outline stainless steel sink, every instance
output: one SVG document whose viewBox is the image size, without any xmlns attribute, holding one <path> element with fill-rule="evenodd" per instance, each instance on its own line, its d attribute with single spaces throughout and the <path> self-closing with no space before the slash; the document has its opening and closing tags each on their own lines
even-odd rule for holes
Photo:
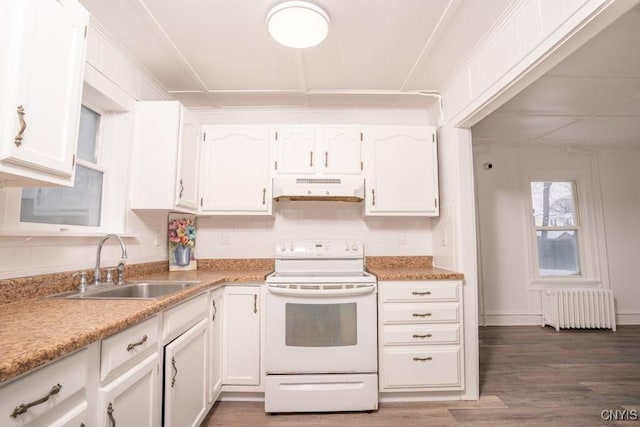
<svg viewBox="0 0 640 427">
<path fill-rule="evenodd" d="M 152 299 L 159 298 L 195 285 L 199 283 L 198 281 L 144 281 L 142 282 L 129 282 L 122 285 L 103 285 L 96 288 L 90 288 L 83 293 L 79 292 L 68 294 L 61 294 L 57 297 L 76 299 Z"/>
</svg>

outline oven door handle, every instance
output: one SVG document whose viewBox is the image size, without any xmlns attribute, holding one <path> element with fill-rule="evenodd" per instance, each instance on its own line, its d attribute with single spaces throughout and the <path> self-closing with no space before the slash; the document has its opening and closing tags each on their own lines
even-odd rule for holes
<svg viewBox="0 0 640 427">
<path fill-rule="evenodd" d="M 273 295 L 292 296 L 298 297 L 319 298 L 334 296 L 358 296 L 370 294 L 375 291 L 375 285 L 368 285 L 365 287 L 343 289 L 292 289 L 267 286 L 267 291 Z"/>
</svg>

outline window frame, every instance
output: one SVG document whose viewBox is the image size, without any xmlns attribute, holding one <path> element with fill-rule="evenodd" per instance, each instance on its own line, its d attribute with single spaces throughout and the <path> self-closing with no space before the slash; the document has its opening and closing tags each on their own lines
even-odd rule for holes
<svg viewBox="0 0 640 427">
<path fill-rule="evenodd" d="M 533 253 L 536 270 L 536 279 L 582 279 L 584 274 L 583 259 L 585 253 L 582 235 L 582 226 L 581 209 L 578 196 L 578 185 L 576 181 L 572 180 L 544 180 L 542 181 L 529 181 L 529 193 L 531 222 L 533 227 L 533 238 L 535 246 Z M 535 182 L 568 183 L 572 184 L 572 194 L 574 226 L 536 225 L 533 213 L 533 195 L 531 189 L 531 185 Z M 574 274 L 562 275 L 542 275 L 540 272 L 540 266 L 539 251 L 537 233 L 542 231 L 575 231 L 577 238 L 577 246 L 578 272 Z"/>
<path fill-rule="evenodd" d="M 527 230 L 527 237 L 526 248 L 528 255 L 528 262 L 529 284 L 532 289 L 540 289 L 549 287 L 580 286 L 597 286 L 603 284 L 607 280 L 606 267 L 606 254 L 603 250 L 603 241 L 602 230 L 603 224 L 599 188 L 594 183 L 590 175 L 582 170 L 547 170 L 534 173 L 525 173 L 523 181 L 524 204 L 523 208 Z M 542 276 L 539 271 L 538 248 L 536 232 L 540 229 L 534 224 L 533 207 L 531 188 L 531 182 L 574 182 L 574 207 L 576 223 L 576 227 L 553 227 L 554 231 L 565 228 L 578 230 L 578 252 L 580 267 L 580 274 L 564 276 Z"/>
<path fill-rule="evenodd" d="M 109 113 L 103 109 L 83 99 L 81 105 L 98 114 L 100 117 L 95 143 L 95 163 L 81 158 L 76 153 L 74 174 L 77 174 L 77 167 L 79 166 L 92 171 L 96 171 L 102 173 L 102 183 L 100 199 L 100 224 L 96 226 L 87 226 L 68 224 L 31 222 L 21 220 L 21 210 L 19 205 L 17 211 L 17 219 L 20 229 L 25 229 L 42 232 L 51 231 L 80 232 L 88 232 L 103 229 L 105 210 L 104 204 L 105 202 L 105 195 L 106 181 L 108 177 L 108 172 L 104 165 L 104 129 L 108 124 L 107 118 Z M 22 193 L 22 188 L 18 200 L 21 205 Z"/>
</svg>

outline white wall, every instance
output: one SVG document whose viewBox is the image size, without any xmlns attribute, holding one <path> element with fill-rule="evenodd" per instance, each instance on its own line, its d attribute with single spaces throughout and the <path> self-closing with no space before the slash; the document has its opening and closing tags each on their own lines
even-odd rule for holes
<svg viewBox="0 0 640 427">
<path fill-rule="evenodd" d="M 540 324 L 540 288 L 546 286 L 563 286 L 558 284 L 542 285 L 532 280 L 528 223 L 527 219 L 528 201 L 527 177 L 554 174 L 582 174 L 589 178 L 587 184 L 588 193 L 580 196 L 579 205 L 582 212 L 592 211 L 593 217 L 588 219 L 596 238 L 589 244 L 597 247 L 594 256 L 583 259 L 584 267 L 592 270 L 594 276 L 584 283 L 591 286 L 612 287 L 616 298 L 616 308 L 619 323 L 640 323 L 640 293 L 634 259 L 640 245 L 640 228 L 637 223 L 640 212 L 640 172 L 637 166 L 640 162 L 640 150 L 595 148 L 578 150 L 545 146 L 526 147 L 496 146 L 475 146 L 475 161 L 481 273 L 480 294 L 480 319 L 488 325 L 511 324 Z M 489 171 L 482 166 L 490 161 L 494 167 Z"/>
<path fill-rule="evenodd" d="M 274 217 L 200 217 L 197 222 L 197 257 L 202 258 L 273 258 L 275 243 L 278 239 L 317 238 L 358 239 L 363 241 L 366 255 L 431 255 L 431 218 L 363 218 L 363 203 L 327 202 L 274 202 Z"/>
</svg>

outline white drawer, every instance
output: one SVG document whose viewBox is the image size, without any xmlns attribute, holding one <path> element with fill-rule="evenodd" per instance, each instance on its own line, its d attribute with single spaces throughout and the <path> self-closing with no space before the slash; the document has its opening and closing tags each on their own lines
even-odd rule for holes
<svg viewBox="0 0 640 427">
<path fill-rule="evenodd" d="M 175 337 L 208 315 L 209 306 L 208 305 L 208 293 L 204 293 L 164 312 L 163 317 L 163 328 L 162 339 L 165 340 L 169 337 Z"/>
<path fill-rule="evenodd" d="M 158 350 L 158 346 L 160 321 L 159 316 L 155 316 L 101 341 L 101 361 L 100 378 L 102 382 L 116 369 L 126 364 L 132 364 L 140 360 L 147 354 Z"/>
<path fill-rule="evenodd" d="M 383 306 L 383 324 L 406 323 L 455 323 L 459 322 L 459 303 L 385 303 Z"/>
<path fill-rule="evenodd" d="M 388 347 L 383 349 L 383 365 L 381 381 L 381 388 L 420 388 L 461 387 L 460 352 L 460 347 L 413 346 L 415 347 Z"/>
<path fill-rule="evenodd" d="M 63 405 L 72 404 L 80 405 L 86 401 L 86 385 L 88 381 L 89 359 L 89 352 L 86 348 L 34 371 L 0 388 L 0 414 L 2 418 L 2 426 L 45 425 L 49 425 L 53 414 L 58 413 Z M 20 405 L 28 405 L 49 396 L 46 401 L 30 407 L 23 414 L 18 414 Z M 15 417 L 10 416 L 15 413 Z"/>
<path fill-rule="evenodd" d="M 449 325 L 429 324 L 422 324 L 420 325 L 385 325 L 383 328 L 383 345 L 409 345 L 460 344 L 460 327 L 456 324 Z"/>
<path fill-rule="evenodd" d="M 383 301 L 388 302 L 405 302 L 432 301 L 436 302 L 447 301 L 459 301 L 459 281 L 440 281 L 436 282 L 430 281 L 409 281 L 407 282 L 383 282 L 382 287 Z"/>
</svg>

